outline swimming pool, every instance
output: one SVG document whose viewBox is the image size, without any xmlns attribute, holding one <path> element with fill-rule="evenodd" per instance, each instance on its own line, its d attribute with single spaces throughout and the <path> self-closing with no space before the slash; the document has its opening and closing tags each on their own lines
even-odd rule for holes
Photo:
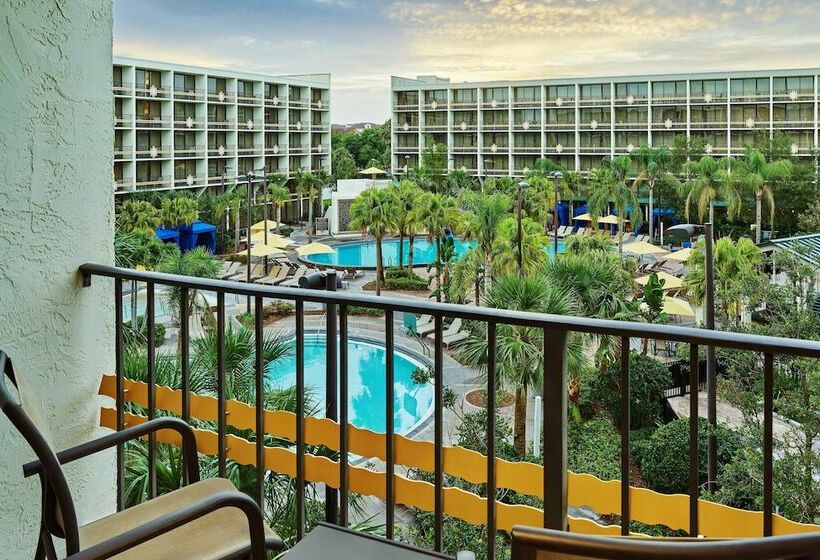
<svg viewBox="0 0 820 560">
<path fill-rule="evenodd" d="M 335 266 L 361 268 L 376 268 L 376 242 L 371 240 L 364 241 L 345 243 L 334 245 L 335 253 L 310 255 L 304 259 L 316 264 Z M 435 262 L 436 256 L 435 242 L 431 242 L 426 238 L 415 238 L 413 245 L 414 251 L 413 266 L 424 266 Z M 383 261 L 385 266 L 397 266 L 399 262 L 399 239 L 389 239 L 382 242 Z M 474 242 L 455 239 L 456 257 L 461 257 L 474 246 Z M 409 241 L 405 239 L 402 245 L 403 253 L 403 261 L 405 265 L 409 260 Z M 551 254 L 553 250 L 551 242 L 545 250 Z M 563 242 L 559 242 L 559 252 L 563 252 Z"/>
<path fill-rule="evenodd" d="M 364 340 L 348 338 L 348 389 L 349 393 L 348 416 L 350 424 L 384 434 L 386 425 L 385 375 L 386 353 L 384 346 Z M 412 372 L 423 363 L 397 350 L 394 355 L 394 431 L 400 434 L 407 433 L 432 413 L 434 390 L 432 384 L 415 385 L 411 378 Z M 305 336 L 304 355 L 306 389 L 321 411 L 318 415 L 323 416 L 325 401 L 326 353 L 326 340 L 324 335 Z M 295 340 L 290 340 L 291 351 L 288 356 L 269 365 L 266 378 L 275 387 L 290 387 L 295 385 Z"/>
</svg>

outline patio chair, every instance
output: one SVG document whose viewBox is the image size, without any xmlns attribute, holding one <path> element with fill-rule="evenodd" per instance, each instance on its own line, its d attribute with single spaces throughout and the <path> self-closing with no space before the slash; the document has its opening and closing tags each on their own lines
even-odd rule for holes
<svg viewBox="0 0 820 560">
<path fill-rule="evenodd" d="M 280 283 L 279 286 L 284 287 L 299 287 L 299 279 L 311 270 L 303 266 L 299 267 L 291 278 Z"/>
<path fill-rule="evenodd" d="M 225 279 L 230 277 L 238 273 L 241 263 L 234 261 L 230 262 L 226 262 L 219 274 L 217 274 L 217 278 L 221 279 Z"/>
<path fill-rule="evenodd" d="M 460 329 L 462 325 L 462 321 L 460 318 L 456 318 L 447 328 L 443 330 L 442 335 L 443 338 L 456 334 Z M 432 340 L 435 340 L 435 334 L 436 333 L 432 332 L 426 336 Z"/>
<path fill-rule="evenodd" d="M 693 538 L 667 538 L 657 539 L 593 536 L 554 530 L 528 527 L 517 525 L 512 528 L 512 560 L 626 560 L 680 560 L 696 558 L 700 560 L 725 560 L 741 558 L 745 560 L 772 560 L 786 558 L 817 558 L 820 547 L 820 533 L 816 533 L 749 539 L 725 540 L 708 540 Z"/>
<path fill-rule="evenodd" d="M 258 280 L 258 284 L 259 283 L 272 286 L 277 285 L 282 282 L 289 276 L 290 270 L 288 267 L 278 266 L 267 276 Z"/>
<path fill-rule="evenodd" d="M 281 550 L 283 542 L 265 523 L 263 513 L 251 498 L 237 490 L 228 479 L 217 478 L 200 481 L 195 434 L 192 428 L 180 419 L 168 417 L 154 419 L 59 452 L 55 451 L 37 424 L 28 404 L 32 402 L 6 354 L 0 351 L 0 408 L 34 452 L 38 459 L 23 466 L 23 476 L 39 475 L 42 490 L 40 536 L 35 559 L 57 559 L 53 537 L 64 539 L 66 554 L 72 560 L 98 560 L 115 556 L 119 560 L 171 559 L 175 560 L 252 558 L 256 560 L 267 559 L 267 550 Z M 161 430 L 173 430 L 181 436 L 183 464 L 189 484 L 169 493 L 85 525 L 79 525 L 72 494 L 62 469 L 62 465 Z"/>
</svg>

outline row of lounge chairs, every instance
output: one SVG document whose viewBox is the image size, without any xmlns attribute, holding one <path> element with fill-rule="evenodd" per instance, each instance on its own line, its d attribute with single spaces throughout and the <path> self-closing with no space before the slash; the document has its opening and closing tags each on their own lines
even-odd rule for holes
<svg viewBox="0 0 820 560">
<path fill-rule="evenodd" d="M 608 229 L 600 230 L 596 230 L 589 228 L 580 228 L 576 230 L 574 226 L 559 226 L 558 231 L 558 238 L 566 238 L 575 235 L 583 236 L 596 235 L 609 235 Z M 637 235 L 632 232 L 626 232 L 623 237 L 623 243 L 628 243 L 634 241 L 642 241 L 651 242 L 651 238 L 647 235 Z"/>
<path fill-rule="evenodd" d="M 462 325 L 462 319 L 456 318 L 448 327 L 442 331 L 442 342 L 445 347 L 449 348 L 462 342 L 469 337 L 469 333 L 461 329 Z M 429 315 L 421 315 L 416 324 L 416 334 L 420 337 L 426 336 L 430 340 L 435 342 L 435 319 Z"/>
<path fill-rule="evenodd" d="M 269 266 L 266 274 L 264 264 L 256 264 L 251 267 L 250 282 L 274 286 L 293 287 L 298 287 L 300 278 L 311 272 L 325 270 L 324 267 L 313 268 L 302 265 L 298 265 L 287 259 L 276 260 L 277 264 Z M 244 263 L 226 261 L 222 266 L 216 278 L 229 281 L 248 282 L 247 268 Z M 358 269 L 349 268 L 337 271 L 343 281 L 360 278 L 364 273 Z"/>
</svg>

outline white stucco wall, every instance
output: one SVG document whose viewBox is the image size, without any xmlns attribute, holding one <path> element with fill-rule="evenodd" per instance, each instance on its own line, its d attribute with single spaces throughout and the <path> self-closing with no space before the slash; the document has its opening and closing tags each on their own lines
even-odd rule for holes
<svg viewBox="0 0 820 560">
<path fill-rule="evenodd" d="M 9 354 L 35 399 L 43 404 L 43 418 L 57 447 L 66 447 L 99 435 L 98 418 L 100 401 L 95 395 L 101 374 L 113 366 L 113 290 L 111 283 L 97 279 L 92 287 L 83 289 L 76 268 L 85 261 L 111 263 L 113 229 L 111 60 L 112 56 L 112 0 L 0 0 L 0 250 L 0 347 Z M 0 557 L 11 560 L 33 558 L 39 521 L 39 487 L 35 479 L 22 480 L 21 464 L 34 456 L 0 413 Z M 67 470 L 81 520 L 88 520 L 114 509 L 114 457 L 109 454 L 75 464 Z"/>
</svg>

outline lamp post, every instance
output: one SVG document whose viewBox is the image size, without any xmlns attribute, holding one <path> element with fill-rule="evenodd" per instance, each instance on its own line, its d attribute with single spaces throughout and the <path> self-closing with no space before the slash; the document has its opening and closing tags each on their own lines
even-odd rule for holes
<svg viewBox="0 0 820 560">
<path fill-rule="evenodd" d="M 251 236 L 252 214 L 252 182 L 255 177 L 255 173 L 252 169 L 246 173 L 247 187 L 247 230 L 246 235 L 247 239 L 246 244 L 247 252 L 246 275 L 247 284 L 251 284 Z M 250 314 L 251 310 L 251 297 L 247 296 L 247 313 Z M 263 180 L 265 178 L 264 170 L 260 170 L 260 175 Z"/>
<path fill-rule="evenodd" d="M 716 386 L 716 356 L 714 346 L 707 346 L 706 376 L 707 392 L 707 416 L 710 427 L 708 439 L 707 459 L 708 489 L 713 492 L 716 488 L 715 480 L 717 475 L 717 437 L 714 429 L 717 423 Z M 714 303 L 714 233 L 713 224 L 710 222 L 705 225 L 705 262 L 706 274 L 705 315 L 706 329 L 715 330 Z"/>
<path fill-rule="evenodd" d="M 518 249 L 518 268 L 519 276 L 523 276 L 523 256 L 522 233 L 522 213 L 523 191 L 530 186 L 525 180 L 518 183 L 517 231 L 518 233 L 517 237 Z"/>
<path fill-rule="evenodd" d="M 558 251 L 558 205 L 559 199 L 558 195 L 560 182 L 563 178 L 563 174 L 559 171 L 555 171 L 549 175 L 552 178 L 554 187 L 554 216 L 553 220 L 554 246 L 554 251 L 553 258 L 557 257 Z"/>
</svg>

